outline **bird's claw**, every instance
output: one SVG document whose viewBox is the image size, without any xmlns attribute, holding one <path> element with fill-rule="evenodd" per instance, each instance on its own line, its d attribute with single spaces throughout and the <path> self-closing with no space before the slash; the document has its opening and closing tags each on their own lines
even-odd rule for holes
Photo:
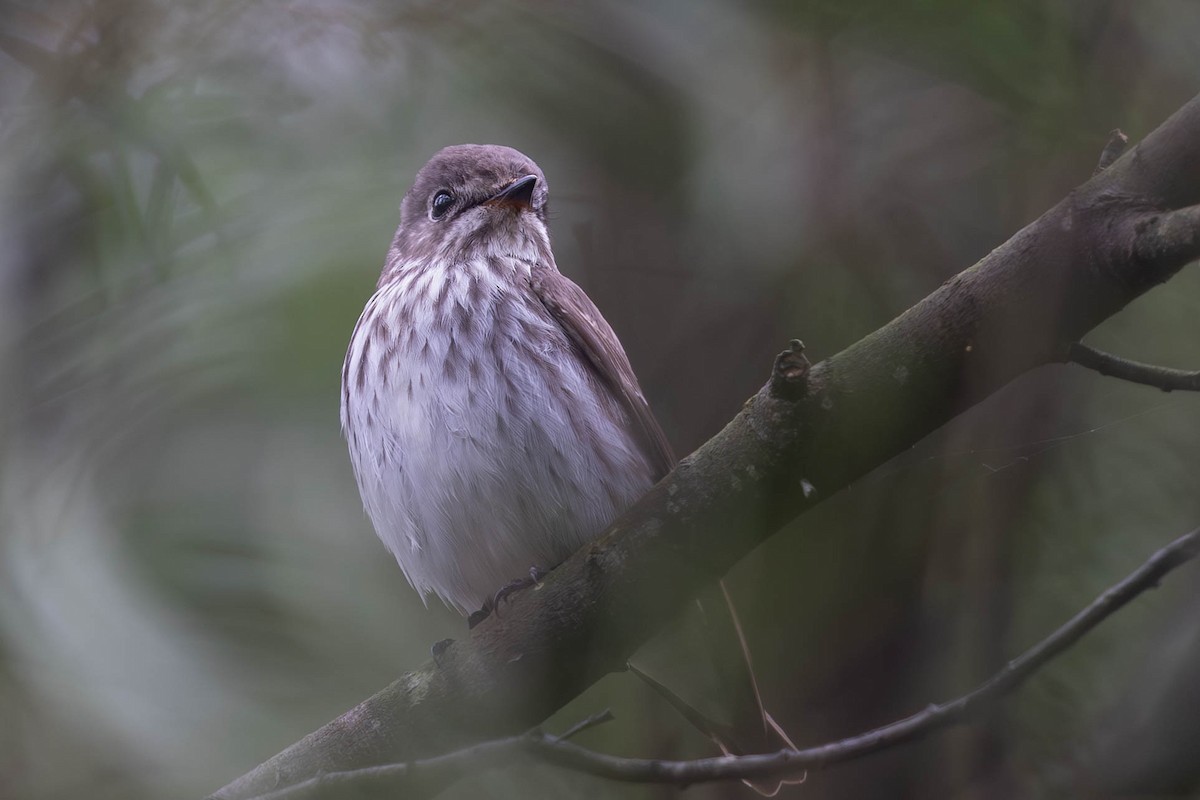
<svg viewBox="0 0 1200 800">
<path fill-rule="evenodd" d="M 498 617 L 500 614 L 500 605 L 512 595 L 522 590 L 538 585 L 548 573 L 537 566 L 531 566 L 527 577 L 514 580 L 500 589 L 492 599 L 492 606 Z"/>
<path fill-rule="evenodd" d="M 499 617 L 501 603 L 517 592 L 530 587 L 539 585 L 548 572 L 537 566 L 532 566 L 529 570 L 528 577 L 517 579 L 505 585 L 491 598 L 487 600 L 482 608 L 469 615 L 468 620 L 468 628 L 471 629 L 490 616 L 493 612 Z"/>
</svg>

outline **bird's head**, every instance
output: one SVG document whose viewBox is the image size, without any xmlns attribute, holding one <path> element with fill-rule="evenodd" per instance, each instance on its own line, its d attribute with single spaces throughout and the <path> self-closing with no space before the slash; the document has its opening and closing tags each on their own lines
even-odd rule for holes
<svg viewBox="0 0 1200 800">
<path fill-rule="evenodd" d="M 401 206 L 401 220 L 393 247 L 406 261 L 433 258 L 453 260 L 464 257 L 479 248 L 494 255 L 521 250 L 523 240 L 548 241 L 546 227 L 548 188 L 542 170 L 529 157 L 507 146 L 465 144 L 447 147 L 438 152 L 418 173 Z"/>
</svg>

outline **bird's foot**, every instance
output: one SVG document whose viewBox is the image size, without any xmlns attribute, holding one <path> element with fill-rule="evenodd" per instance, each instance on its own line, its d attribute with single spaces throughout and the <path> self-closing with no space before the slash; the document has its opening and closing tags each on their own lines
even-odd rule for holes
<svg viewBox="0 0 1200 800">
<path fill-rule="evenodd" d="M 501 588 L 494 596 L 492 603 L 498 617 L 501 603 L 517 592 L 540 584 L 548 572 L 537 566 L 531 566 L 527 577 L 515 580 Z"/>
<path fill-rule="evenodd" d="M 549 572 L 537 566 L 531 566 L 527 577 L 514 580 L 498 590 L 494 596 L 485 602 L 483 607 L 469 615 L 468 620 L 469 629 L 473 628 L 495 612 L 498 618 L 500 614 L 499 609 L 502 602 L 507 600 L 513 594 L 539 584 Z"/>
</svg>

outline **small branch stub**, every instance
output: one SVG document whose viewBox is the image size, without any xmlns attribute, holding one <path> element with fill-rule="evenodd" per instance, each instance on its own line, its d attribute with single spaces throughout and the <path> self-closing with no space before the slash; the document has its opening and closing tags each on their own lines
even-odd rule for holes
<svg viewBox="0 0 1200 800">
<path fill-rule="evenodd" d="M 789 348 L 778 354 L 775 361 L 771 379 L 771 392 L 777 396 L 794 400 L 804 389 L 811 364 L 804 354 L 805 347 L 800 339 L 792 339 L 789 344 Z"/>
<path fill-rule="evenodd" d="M 1126 149 L 1129 141 L 1128 136 L 1118 128 L 1110 132 L 1110 137 L 1099 158 L 1098 163 L 1093 175 L 1099 174 L 1118 159 Z"/>
</svg>

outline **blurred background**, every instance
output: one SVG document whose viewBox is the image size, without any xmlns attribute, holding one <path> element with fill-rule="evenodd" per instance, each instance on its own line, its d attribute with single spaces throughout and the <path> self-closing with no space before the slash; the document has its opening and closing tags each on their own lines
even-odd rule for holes
<svg viewBox="0 0 1200 800">
<path fill-rule="evenodd" d="M 436 603 L 423 608 L 364 517 L 338 427 L 338 373 L 351 329 L 373 287 L 413 173 L 445 143 L 509 143 L 537 159 L 551 182 L 557 262 L 592 295 L 618 332 L 676 449 L 685 454 L 711 436 L 766 379 L 774 352 L 798 335 L 816 361 L 856 341 L 983 256 L 1089 176 L 1112 127 L 1139 139 L 1200 89 L 1200 6 L 1188 0 L 751 2 L 349 2 L 111 0 L 9 3 L 0 12 L 0 793 L 4 798 L 197 798 L 219 787 L 427 659 L 431 642 L 465 633 L 462 620 Z M 1027 376 L 774 537 L 731 574 L 771 708 L 802 746 L 852 734 L 964 692 L 1200 519 L 1200 398 L 1122 384 L 1072 367 L 1052 367 Z M 1072 796 L 1089 792 L 1196 793 L 1200 762 L 1200 576 L 1191 566 L 1127 609 L 1036 678 L 988 722 L 811 776 L 791 797 L 821 798 Z M 579 741 L 626 755 L 685 757 L 711 754 L 704 740 L 627 675 L 607 677 L 548 723 L 556 731 L 606 706 L 618 717 Z M 1103 325 L 1088 341 L 1136 359 L 1200 369 L 1200 278 L 1193 267 Z M 609 784 L 547 768 L 520 766 L 457 785 L 448 797 L 672 797 L 675 790 Z M 691 797 L 745 796 L 740 785 L 690 788 Z"/>
</svg>

